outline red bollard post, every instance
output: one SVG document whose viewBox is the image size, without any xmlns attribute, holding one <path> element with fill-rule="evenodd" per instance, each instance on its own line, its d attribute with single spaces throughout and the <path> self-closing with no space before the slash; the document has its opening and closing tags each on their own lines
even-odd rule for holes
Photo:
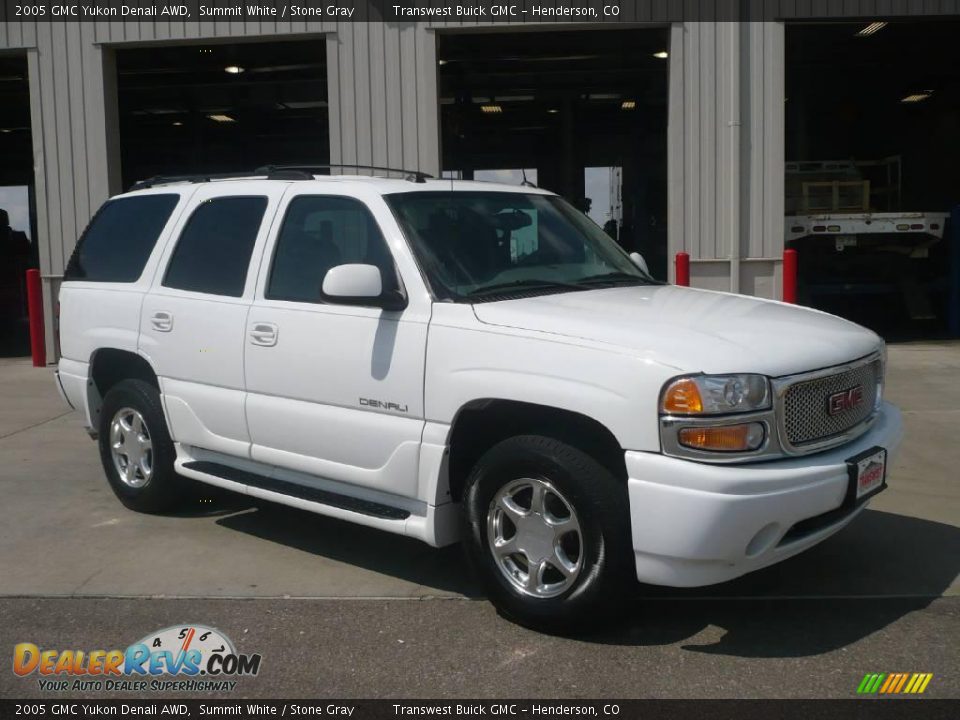
<svg viewBox="0 0 960 720">
<path fill-rule="evenodd" d="M 26 273 L 26 286 L 28 307 L 31 353 L 34 367 L 42 367 L 46 366 L 42 289 L 40 271 L 36 269 L 28 269 Z"/>
<path fill-rule="evenodd" d="M 783 259 L 783 302 L 796 304 L 797 298 L 798 255 L 796 249 L 785 249 Z"/>
<path fill-rule="evenodd" d="M 688 253 L 681 251 L 676 254 L 675 264 L 676 278 L 675 285 L 687 287 L 690 285 L 690 257 Z"/>
</svg>

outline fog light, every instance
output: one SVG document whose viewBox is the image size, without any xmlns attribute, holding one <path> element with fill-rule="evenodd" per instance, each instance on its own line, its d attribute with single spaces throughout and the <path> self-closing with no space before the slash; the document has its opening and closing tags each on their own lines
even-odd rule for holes
<svg viewBox="0 0 960 720">
<path fill-rule="evenodd" d="M 680 444 L 689 448 L 708 451 L 729 452 L 737 452 L 752 451 L 758 449 L 763 443 L 765 434 L 764 427 L 761 423 L 744 423 L 746 424 L 706 427 L 687 427 L 680 430 L 678 436 Z"/>
</svg>

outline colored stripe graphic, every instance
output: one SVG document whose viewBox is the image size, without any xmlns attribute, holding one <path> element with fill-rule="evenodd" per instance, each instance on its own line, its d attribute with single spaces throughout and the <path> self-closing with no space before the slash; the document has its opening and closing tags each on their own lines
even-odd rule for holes
<svg viewBox="0 0 960 720">
<path fill-rule="evenodd" d="M 857 688 L 857 694 L 923 694 L 933 677 L 933 673 L 866 673 Z"/>
<path fill-rule="evenodd" d="M 902 673 L 900 680 L 895 688 L 894 692 L 899 693 L 902 689 L 907 680 L 907 673 Z"/>
</svg>

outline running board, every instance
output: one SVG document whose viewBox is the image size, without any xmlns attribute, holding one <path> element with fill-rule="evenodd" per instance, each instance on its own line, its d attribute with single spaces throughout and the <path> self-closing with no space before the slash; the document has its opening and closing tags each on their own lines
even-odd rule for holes
<svg viewBox="0 0 960 720">
<path fill-rule="evenodd" d="M 244 470 L 209 461 L 189 461 L 182 464 L 183 468 L 240 484 L 280 494 L 286 496 L 380 519 L 398 521 L 405 520 L 411 516 L 409 511 L 380 503 L 348 496 L 291 482 L 268 477 Z"/>
</svg>

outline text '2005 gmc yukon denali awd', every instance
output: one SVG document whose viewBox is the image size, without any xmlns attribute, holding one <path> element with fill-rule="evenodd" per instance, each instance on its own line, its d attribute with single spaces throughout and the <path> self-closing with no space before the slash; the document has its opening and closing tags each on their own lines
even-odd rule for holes
<svg viewBox="0 0 960 720">
<path fill-rule="evenodd" d="M 134 510 L 157 512 L 174 508 L 187 478 L 444 546 L 461 539 L 494 604 L 521 622 L 555 627 L 598 615 L 631 575 L 647 583 L 690 587 L 721 582 L 790 557 L 847 525 L 886 484 L 886 470 L 902 435 L 900 413 L 882 400 L 885 350 L 876 334 L 837 317 L 782 303 L 660 284 L 588 219 L 549 191 L 481 183 L 343 176 L 320 177 L 290 171 L 243 179 L 149 183 L 105 203 L 89 225 L 71 258 L 61 290 L 59 387 L 98 439 L 105 472 L 118 499 Z"/>
</svg>

